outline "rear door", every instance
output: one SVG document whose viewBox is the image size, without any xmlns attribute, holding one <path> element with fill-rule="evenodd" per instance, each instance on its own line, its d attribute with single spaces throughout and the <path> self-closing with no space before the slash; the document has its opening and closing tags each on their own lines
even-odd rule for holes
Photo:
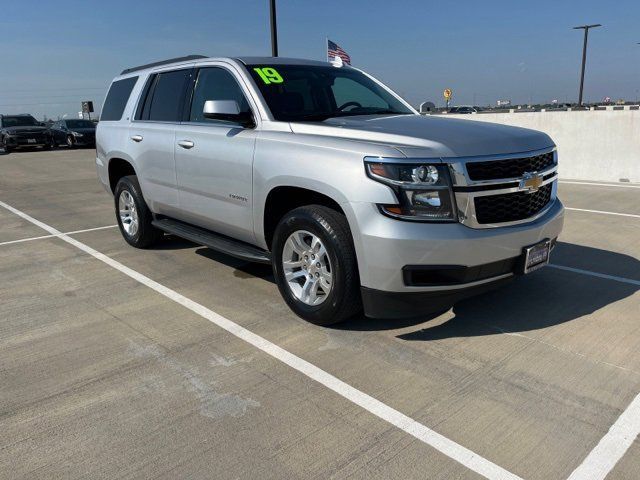
<svg viewBox="0 0 640 480">
<path fill-rule="evenodd" d="M 176 174 L 174 154 L 175 130 L 182 118 L 186 91 L 192 74 L 191 66 L 163 71 L 151 75 L 143 91 L 129 131 L 129 151 L 135 162 L 140 183 L 144 196 L 152 211 L 156 213 L 174 216 L 178 213 L 178 196 L 176 186 Z"/>
<path fill-rule="evenodd" d="M 221 64 L 198 68 L 194 73 L 194 84 L 190 100 L 185 110 L 185 121 L 176 128 L 175 155 L 181 217 L 192 223 L 247 242 L 255 242 L 252 217 L 252 173 L 253 155 L 257 133 L 255 128 L 247 128 L 234 122 L 206 119 L 203 115 L 203 108 L 206 100 L 235 100 L 243 112 L 257 112 L 243 86 L 230 68 Z"/>
</svg>

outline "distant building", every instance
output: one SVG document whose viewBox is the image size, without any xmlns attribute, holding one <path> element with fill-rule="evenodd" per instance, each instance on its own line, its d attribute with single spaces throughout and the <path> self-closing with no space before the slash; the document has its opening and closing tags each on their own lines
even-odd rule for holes
<svg viewBox="0 0 640 480">
<path fill-rule="evenodd" d="M 435 111 L 435 105 L 433 102 L 425 101 L 427 102 L 422 102 L 419 107 L 419 112 L 422 113 L 431 113 Z"/>
</svg>

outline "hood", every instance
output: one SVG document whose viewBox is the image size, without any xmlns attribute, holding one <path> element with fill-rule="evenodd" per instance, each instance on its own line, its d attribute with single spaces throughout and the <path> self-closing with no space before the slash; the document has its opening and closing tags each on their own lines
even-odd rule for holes
<svg viewBox="0 0 640 480">
<path fill-rule="evenodd" d="M 337 137 L 393 146 L 406 156 L 413 157 L 459 157 L 517 153 L 546 148 L 554 145 L 549 136 L 539 131 L 484 122 L 446 118 L 439 116 L 404 115 L 394 116 L 359 116 L 334 118 L 319 122 L 290 123 L 294 133 Z"/>
<path fill-rule="evenodd" d="M 48 130 L 47 127 L 39 126 L 9 126 L 2 129 L 10 133 L 40 133 Z"/>
<path fill-rule="evenodd" d="M 96 129 L 93 127 L 84 127 L 82 128 L 70 128 L 69 131 L 71 131 L 84 134 L 91 134 L 95 133 Z"/>
</svg>

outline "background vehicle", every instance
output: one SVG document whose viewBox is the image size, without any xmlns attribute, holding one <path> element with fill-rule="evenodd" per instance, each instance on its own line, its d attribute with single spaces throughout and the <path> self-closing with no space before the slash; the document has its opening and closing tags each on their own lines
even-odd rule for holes
<svg viewBox="0 0 640 480">
<path fill-rule="evenodd" d="M 17 115 L 0 115 L 0 144 L 7 154 L 12 150 L 27 147 L 37 147 L 52 148 L 53 145 L 51 135 L 47 128 L 32 116 L 28 114 L 21 114 Z"/>
<path fill-rule="evenodd" d="M 449 307 L 461 298 L 481 292 L 545 265 L 563 224 L 563 207 L 557 196 L 557 153 L 550 137 L 537 131 L 435 116 L 423 116 L 383 84 L 355 68 L 311 61 L 268 57 L 212 58 L 193 56 L 125 70 L 110 86 L 97 131 L 97 170 L 100 181 L 113 196 L 116 215 L 124 239 L 132 246 L 146 249 L 167 232 L 249 261 L 271 263 L 281 295 L 296 314 L 312 322 L 326 325 L 344 320 L 364 309 L 365 315 L 385 318 L 414 317 Z"/>
<path fill-rule="evenodd" d="M 53 123 L 50 128 L 50 132 L 55 146 L 65 145 L 71 148 L 78 146 L 86 146 L 91 147 L 95 146 L 95 136 L 96 126 L 94 122 L 88 120 L 76 119 L 69 119 L 67 120 L 60 120 Z"/>
<path fill-rule="evenodd" d="M 464 114 L 468 114 L 477 113 L 481 111 L 482 110 L 478 107 L 470 106 L 457 106 L 450 108 L 449 113 Z"/>
</svg>

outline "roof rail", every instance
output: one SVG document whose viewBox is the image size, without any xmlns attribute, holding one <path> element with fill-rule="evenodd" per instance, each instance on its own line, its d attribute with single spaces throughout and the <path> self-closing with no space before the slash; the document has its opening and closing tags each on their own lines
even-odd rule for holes
<svg viewBox="0 0 640 480">
<path fill-rule="evenodd" d="M 121 76 L 122 75 L 137 71 L 142 70 L 153 67 L 174 63 L 199 59 L 208 58 L 207 56 L 203 55 L 189 55 L 187 56 L 179 57 L 156 62 L 143 65 L 126 69 L 121 72 Z"/>
</svg>

